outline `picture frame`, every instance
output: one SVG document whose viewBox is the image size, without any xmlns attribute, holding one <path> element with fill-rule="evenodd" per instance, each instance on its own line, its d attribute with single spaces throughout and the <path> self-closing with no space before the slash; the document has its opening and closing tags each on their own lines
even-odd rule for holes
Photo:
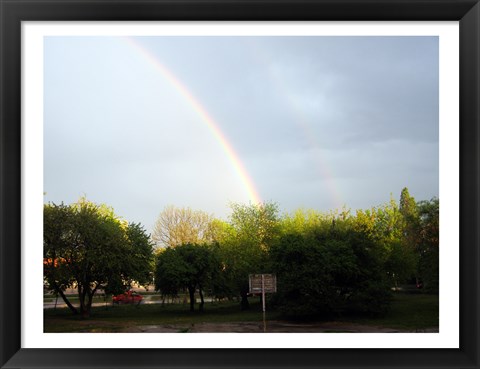
<svg viewBox="0 0 480 369">
<path fill-rule="evenodd" d="M 479 242 L 478 221 L 479 199 L 479 175 L 480 61 L 480 5 L 474 0 L 411 0 L 339 0 L 335 1 L 311 0 L 254 1 L 248 0 L 155 0 L 151 1 L 73 0 L 54 1 L 40 0 L 30 1 L 0 0 L 1 52 L 0 86 L 0 141 L 1 152 L 0 161 L 0 225 L 0 278 L 1 282 L 0 315 L 0 364 L 2 368 L 43 368 L 66 367 L 85 368 L 124 367 L 193 368 L 200 367 L 243 368 L 305 368 L 350 368 L 424 368 L 428 367 L 457 368 L 479 368 L 480 363 L 478 350 L 480 330 L 479 310 Z M 258 20 L 267 21 L 284 20 L 307 21 L 311 20 L 344 21 L 458 21 L 460 29 L 460 239 L 460 349 L 451 349 L 214 349 L 39 349 L 22 348 L 21 291 L 22 196 L 21 97 L 22 82 L 21 73 L 22 21 L 149 21 L 198 20 L 221 21 Z"/>
</svg>

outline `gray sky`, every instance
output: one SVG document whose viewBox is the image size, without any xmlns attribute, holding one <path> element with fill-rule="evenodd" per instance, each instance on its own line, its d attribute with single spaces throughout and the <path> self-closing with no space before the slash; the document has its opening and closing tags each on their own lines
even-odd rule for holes
<svg viewBox="0 0 480 369">
<path fill-rule="evenodd" d="M 129 37 L 49 37 L 45 38 L 44 113 L 44 181 L 45 201 L 72 203 L 83 195 L 95 202 L 107 204 L 128 221 L 141 222 L 150 233 L 158 215 L 166 205 L 187 206 L 227 219 L 230 202 L 250 203 L 254 187 L 262 200 L 277 202 L 282 212 L 304 207 L 324 211 L 340 208 L 365 209 L 388 202 L 391 193 L 398 200 L 402 188 L 406 186 L 418 201 L 438 196 L 439 180 L 438 68 L 438 37 L 164 37 Z M 240 174 L 238 164 L 225 149 L 230 148 L 247 173 Z"/>
</svg>

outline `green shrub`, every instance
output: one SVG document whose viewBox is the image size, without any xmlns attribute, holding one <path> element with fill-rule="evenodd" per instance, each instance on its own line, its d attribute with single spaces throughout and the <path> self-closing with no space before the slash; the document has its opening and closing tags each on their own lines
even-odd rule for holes
<svg viewBox="0 0 480 369">
<path fill-rule="evenodd" d="M 384 269 L 380 250 L 376 244 L 359 233 L 350 230 L 342 232 L 330 233 L 327 238 L 324 234 L 291 234 L 283 235 L 270 251 L 273 271 L 277 274 L 277 293 L 271 300 L 283 314 L 291 318 L 320 317 L 328 317 L 344 314 L 364 314 L 373 315 L 386 313 L 390 304 L 391 294 Z"/>
</svg>

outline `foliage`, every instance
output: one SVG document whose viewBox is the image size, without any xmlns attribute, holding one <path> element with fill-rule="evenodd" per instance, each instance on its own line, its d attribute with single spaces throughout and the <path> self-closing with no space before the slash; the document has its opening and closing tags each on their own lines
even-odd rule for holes
<svg viewBox="0 0 480 369">
<path fill-rule="evenodd" d="M 387 273 L 393 286 L 398 289 L 399 285 L 411 279 L 412 276 L 416 274 L 416 268 L 418 261 L 417 255 L 412 247 L 405 246 L 401 241 L 391 243 L 386 262 L 385 263 Z"/>
<path fill-rule="evenodd" d="M 276 236 L 279 224 L 278 209 L 278 205 L 274 203 L 267 203 L 244 205 L 235 203 L 231 204 L 232 213 L 230 217 L 230 223 L 236 232 L 236 236 L 244 242 L 252 243 L 260 249 L 266 251 Z"/>
<path fill-rule="evenodd" d="M 243 311 L 249 308 L 249 303 L 247 297 L 249 291 L 248 280 L 249 274 L 269 272 L 266 268 L 268 263 L 268 251 L 278 235 L 279 226 L 278 205 L 274 203 L 264 203 L 247 205 L 237 204 L 231 204 L 232 212 L 230 219 L 230 224 L 232 228 L 232 238 L 222 244 L 220 252 L 223 258 L 224 266 L 223 272 L 224 278 L 229 289 L 233 292 L 239 293 L 241 297 L 241 307 Z"/>
<path fill-rule="evenodd" d="M 186 288 L 190 296 L 190 310 L 194 312 L 195 298 L 195 292 L 198 288 L 201 300 L 199 308 L 202 312 L 204 307 L 204 298 L 203 291 L 212 285 L 212 280 L 220 266 L 211 247 L 204 244 L 183 244 L 172 248 L 167 248 L 158 254 L 155 274 L 156 288 L 164 295 L 176 296 L 181 289 Z"/>
<path fill-rule="evenodd" d="M 388 309 L 390 294 L 378 246 L 373 240 L 351 228 L 351 220 L 346 217 L 337 219 L 327 227 L 315 228 L 312 232 L 284 234 L 271 250 L 271 259 L 273 270 L 277 275 L 278 291 L 274 301 L 280 310 L 289 317 L 331 316 L 346 313 L 385 313 Z"/>
<path fill-rule="evenodd" d="M 422 201 L 418 203 L 418 207 L 420 222 L 420 235 L 418 245 L 419 261 L 419 265 L 418 269 L 419 273 L 419 277 L 423 282 L 425 290 L 429 292 L 433 292 L 437 293 L 439 288 L 439 201 L 436 197 L 428 201 Z"/>
<path fill-rule="evenodd" d="M 248 274 L 267 273 L 277 273 L 278 293 L 272 297 L 280 310 L 292 317 L 315 315 L 364 314 L 383 314 L 388 310 L 392 287 L 396 289 L 414 277 L 424 280 L 426 289 L 432 291 L 438 290 L 438 203 L 426 202 L 416 203 L 406 187 L 401 191 L 399 203 L 392 198 L 388 203 L 365 210 L 357 210 L 354 215 L 349 209 L 324 213 L 313 210 L 299 209 L 292 214 L 278 215 L 278 204 L 272 203 L 243 205 L 231 204 L 232 212 L 228 222 L 214 219 L 209 223 L 208 230 L 212 254 L 218 263 L 210 275 L 210 291 L 213 296 L 231 298 L 240 295 L 242 309 L 248 309 Z M 162 288 L 166 293 L 171 286 L 173 295 L 181 288 L 172 283 Z"/>
<path fill-rule="evenodd" d="M 121 289 L 120 285 L 128 286 L 131 281 L 146 282 L 146 277 L 151 269 L 152 251 L 152 246 L 144 230 L 137 224 L 129 224 L 115 215 L 112 209 L 104 205 L 98 205 L 81 198 L 77 203 L 70 205 L 45 204 L 44 209 L 44 278 L 50 288 L 59 294 L 75 314 L 79 311 L 69 302 L 63 291 L 69 287 L 77 288 L 80 305 L 80 314 L 85 317 L 89 316 L 93 297 L 100 288 L 108 292 L 117 292 Z"/>
<path fill-rule="evenodd" d="M 381 257 L 383 258 L 386 271 L 392 284 L 395 288 L 409 280 L 415 275 L 418 262 L 418 258 L 415 249 L 417 231 L 416 222 L 416 205 L 414 199 L 408 194 L 408 189 L 404 188 L 401 194 L 400 207 L 392 197 L 390 202 L 381 206 L 364 211 L 359 209 L 356 215 L 354 228 L 377 242 L 382 247 Z"/>
<path fill-rule="evenodd" d="M 166 207 L 158 218 L 152 238 L 160 248 L 156 249 L 156 260 L 152 259 L 152 244 L 140 224 L 128 224 L 116 216 L 109 206 L 92 204 L 84 199 L 70 206 L 49 204 L 45 206 L 44 260 L 45 278 L 51 289 L 56 291 L 66 300 L 62 293 L 67 287 L 78 286 L 82 312 L 90 310 L 91 297 L 101 287 L 108 293 L 122 292 L 134 281 L 147 284 L 154 275 L 156 287 L 165 296 L 175 296 L 187 290 L 190 296 L 190 309 L 195 310 L 195 293 L 200 293 L 200 310 L 204 308 L 204 294 L 231 299 L 240 296 L 242 310 L 248 309 L 249 274 L 277 273 L 278 293 L 270 297 L 280 310 L 291 317 L 324 316 L 351 314 L 383 314 L 388 311 L 392 289 L 397 289 L 409 281 L 423 282 L 424 291 L 438 293 L 439 221 L 439 199 L 417 202 L 405 187 L 398 202 L 391 197 L 389 202 L 369 209 L 354 212 L 346 208 L 325 213 L 314 210 L 299 209 L 292 213 L 280 216 L 277 203 L 245 204 L 231 204 L 232 213 L 227 221 L 216 219 L 204 212 L 184 208 Z"/>
<path fill-rule="evenodd" d="M 212 230 L 210 225 L 213 220 L 212 216 L 202 211 L 196 211 L 189 208 L 177 208 L 173 206 L 167 206 L 160 214 L 154 226 L 152 238 L 158 247 L 174 247 L 178 245 L 190 243 L 200 243 L 212 241 Z"/>
</svg>

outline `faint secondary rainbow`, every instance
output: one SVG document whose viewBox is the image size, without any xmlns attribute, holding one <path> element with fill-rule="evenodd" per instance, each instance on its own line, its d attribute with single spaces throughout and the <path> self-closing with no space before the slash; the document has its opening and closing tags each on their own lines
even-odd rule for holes
<svg viewBox="0 0 480 369">
<path fill-rule="evenodd" d="M 298 105 L 292 95 L 291 89 L 286 84 L 285 80 L 280 74 L 276 73 L 271 69 L 267 69 L 267 75 L 274 86 L 276 91 L 280 93 L 294 117 L 294 122 L 301 131 L 308 146 L 312 151 L 312 157 L 316 164 L 315 169 L 325 183 L 327 189 L 329 193 L 332 204 L 336 209 L 341 209 L 344 204 L 342 198 L 335 180 L 335 175 L 322 154 L 322 146 L 317 139 L 310 122 L 306 115 Z M 252 49 L 252 55 L 254 60 L 261 65 L 272 65 L 274 61 L 272 57 L 266 53 L 264 49 L 260 47 L 259 48 L 252 37 L 250 45 Z"/>
<path fill-rule="evenodd" d="M 231 144 L 220 129 L 218 125 L 199 101 L 179 79 L 152 53 L 132 37 L 124 37 L 123 39 L 132 47 L 142 55 L 148 62 L 152 64 L 155 68 L 183 98 L 187 101 L 190 106 L 198 115 L 210 131 L 227 156 L 247 193 L 250 201 L 256 204 L 262 203 L 262 201 L 252 179 Z"/>
</svg>

